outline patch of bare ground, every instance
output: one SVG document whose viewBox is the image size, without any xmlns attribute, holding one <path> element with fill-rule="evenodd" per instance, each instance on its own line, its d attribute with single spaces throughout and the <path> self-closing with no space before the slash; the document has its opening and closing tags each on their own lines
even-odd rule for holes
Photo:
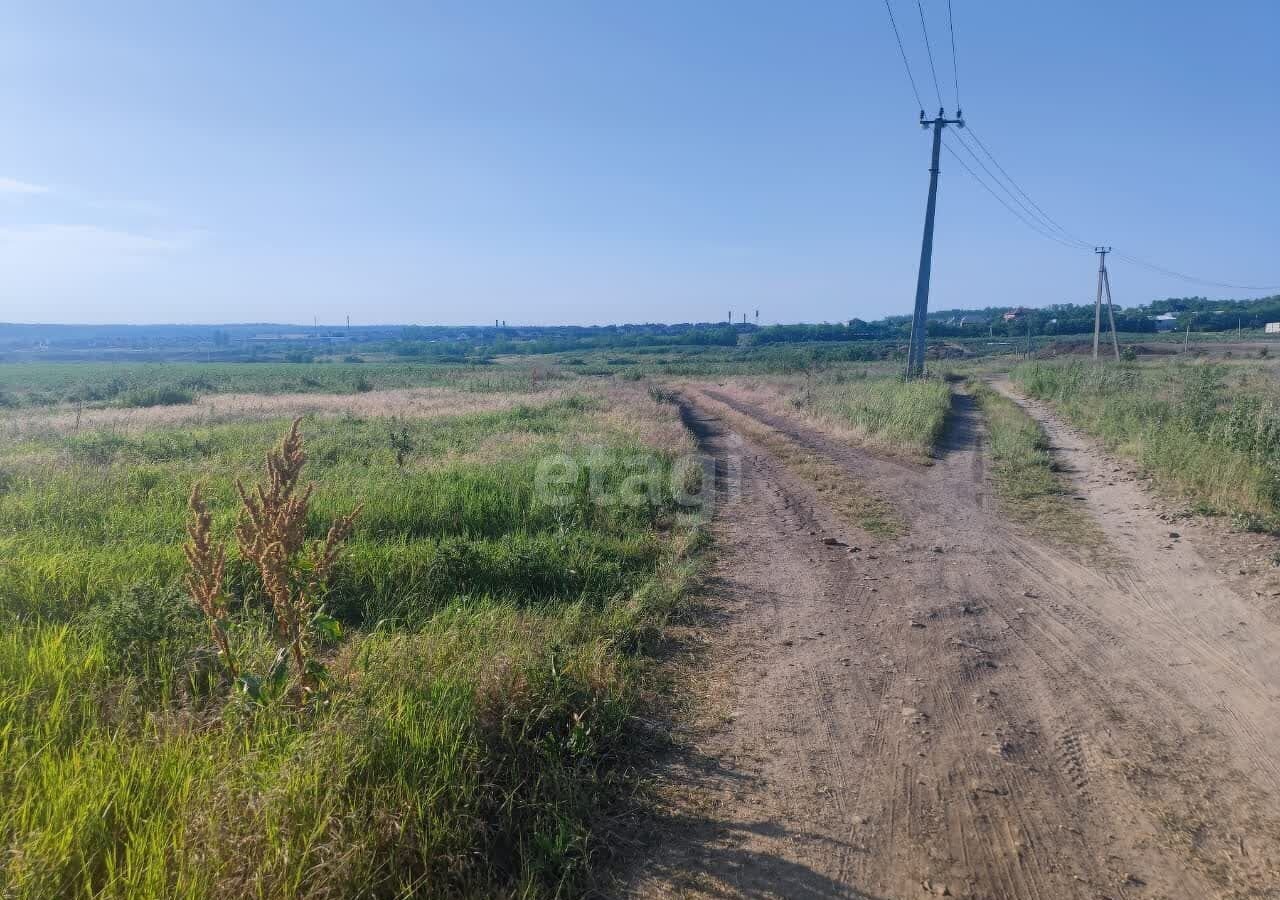
<svg viewBox="0 0 1280 900">
<path fill-rule="evenodd" d="M 1183 501 L 1160 494 L 1153 480 L 1145 476 L 1134 462 L 1106 451 L 1100 443 L 1066 425 L 1046 403 L 1023 396 L 1009 380 L 997 380 L 992 386 L 1025 410 L 1044 428 L 1063 473 L 1072 483 L 1071 500 L 1105 530 L 1108 542 L 1130 557 L 1150 560 L 1157 567 L 1175 572 L 1206 567 L 1274 621 L 1280 624 L 1280 536 L 1244 531 L 1233 527 L 1227 518 L 1202 516 L 1191 512 Z"/>
<path fill-rule="evenodd" d="M 1097 564 L 1073 558 L 1006 523 L 987 495 L 983 425 L 972 399 L 958 396 L 936 466 L 913 466 L 871 455 L 727 392 L 686 393 L 687 418 L 708 453 L 741 459 L 741 485 L 723 503 L 713 529 L 720 550 L 705 597 L 718 618 L 708 636 L 707 711 L 663 775 L 661 834 L 625 891 L 633 897 L 907 898 L 929 896 L 1039 900 L 1067 898 L 1258 898 L 1280 896 L 1280 716 L 1280 631 L 1259 605 L 1241 598 L 1189 534 L 1174 538 L 1136 482 L 1131 506 L 1066 468 L 1118 555 Z M 838 514 L 809 480 L 774 453 L 758 425 L 774 430 L 892 500 L 908 530 L 897 537 L 873 537 Z M 744 434 L 708 397 L 759 423 Z M 1121 530 L 1113 516 L 1140 514 L 1133 529 Z M 1157 521 L 1173 549 L 1152 546 Z M 1064 437 L 1049 430 L 1058 453 Z"/>
</svg>

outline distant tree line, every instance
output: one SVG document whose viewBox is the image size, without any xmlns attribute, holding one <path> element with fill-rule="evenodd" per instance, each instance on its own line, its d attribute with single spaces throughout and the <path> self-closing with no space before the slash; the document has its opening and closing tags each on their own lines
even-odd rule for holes
<svg viewBox="0 0 1280 900">
<path fill-rule="evenodd" d="M 931 311 L 927 323 L 927 331 L 930 337 L 1023 336 L 1029 330 L 1036 335 L 1067 335 L 1092 333 L 1094 323 L 1094 305 L 1065 303 L 1039 307 L 991 307 Z M 1225 331 L 1238 328 L 1261 329 L 1266 323 L 1280 321 L 1280 295 L 1251 300 L 1212 300 L 1202 297 L 1169 298 L 1145 305 L 1126 308 L 1117 306 L 1114 311 L 1117 330 L 1129 333 L 1151 333 L 1157 331 L 1157 317 L 1169 313 L 1176 316 L 1175 328 L 1181 330 L 1189 324 L 1196 331 Z M 769 326 L 759 329 L 746 340 L 755 345 L 872 340 L 906 340 L 910 333 L 911 317 L 898 315 L 869 322 L 854 318 L 845 323 L 794 324 Z M 1107 327 L 1107 311 L 1103 309 L 1103 328 Z"/>
</svg>

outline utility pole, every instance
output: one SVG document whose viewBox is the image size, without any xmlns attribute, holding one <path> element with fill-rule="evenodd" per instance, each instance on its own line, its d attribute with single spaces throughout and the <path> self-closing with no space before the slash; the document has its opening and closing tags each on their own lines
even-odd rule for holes
<svg viewBox="0 0 1280 900">
<path fill-rule="evenodd" d="M 920 111 L 920 124 L 923 129 L 933 128 L 932 161 L 930 172 L 930 185 L 927 205 L 917 286 L 906 370 L 906 378 L 921 377 L 924 372 L 926 326 L 929 292 L 938 177 L 940 170 L 940 157 L 942 129 L 950 124 L 964 128 L 963 112 L 957 108 L 955 119 L 946 119 L 944 108 L 940 108 L 937 117 L 927 121 L 924 111 Z"/>
<path fill-rule="evenodd" d="M 1092 356 L 1096 362 L 1099 358 L 1099 351 L 1101 320 L 1101 305 L 1104 288 L 1106 293 L 1108 314 L 1115 358 L 1118 362 L 1120 358 L 1108 271 L 1105 262 L 1106 255 L 1111 251 L 1112 247 L 1095 247 L 1095 253 L 1099 255 L 1099 265 L 1097 287 L 1097 293 L 1095 303 L 1095 326 L 1093 340 Z"/>
</svg>

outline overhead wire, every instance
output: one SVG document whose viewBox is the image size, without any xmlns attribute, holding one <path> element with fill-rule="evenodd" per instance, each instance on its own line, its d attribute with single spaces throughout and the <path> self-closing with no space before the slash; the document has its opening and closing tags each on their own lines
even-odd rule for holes
<svg viewBox="0 0 1280 900">
<path fill-rule="evenodd" d="M 1017 193 L 1048 223 L 1056 230 L 1066 236 L 1083 244 L 1090 243 L 1075 236 L 1049 215 L 1044 210 L 1007 172 L 994 156 L 968 122 L 966 122 L 966 131 L 986 156 Z"/>
<path fill-rule="evenodd" d="M 1130 255 L 1113 251 L 1111 255 L 1125 262 L 1168 276 L 1191 283 L 1234 290 L 1261 291 L 1280 291 L 1280 285 L 1248 285 L 1229 283 L 1205 279 L 1172 270 Z"/>
<path fill-rule="evenodd" d="M 955 130 L 951 135 L 995 184 L 1016 204 L 1022 209 L 1025 214 L 1050 232 L 1055 232 L 1067 242 L 1081 248 L 1089 249 L 1093 245 L 1069 233 L 1048 216 L 1034 203 L 1019 196 L 1022 192 L 1013 190 L 997 175 L 991 171 L 979 156 L 965 140 L 961 130 Z"/>
<path fill-rule="evenodd" d="M 957 115 L 962 107 L 960 97 L 960 91 L 958 77 L 958 68 L 954 22 L 952 7 L 952 0 L 947 0 L 948 19 L 953 65 L 953 76 L 955 92 Z"/>
<path fill-rule="evenodd" d="M 948 152 L 969 175 L 1019 221 L 1038 234 L 1073 250 L 1095 249 L 1093 244 L 1076 236 L 1051 216 L 1027 193 L 999 162 L 977 133 L 966 123 L 968 134 L 997 172 L 992 171 L 958 132 L 953 132 L 957 141 L 994 184 L 1014 202 L 1013 206 L 959 155 L 947 140 L 944 145 Z M 1235 290 L 1262 291 L 1280 290 L 1280 285 L 1261 286 L 1237 284 L 1206 279 L 1173 270 L 1123 252 L 1111 251 L 1114 258 L 1184 282 Z M 914 97 L 923 114 L 924 105 L 893 12 L 890 0 L 885 0 L 886 9 Z M 922 0 L 916 1 L 932 78 L 940 107 L 942 102 L 940 85 L 932 52 Z M 958 113 L 961 103 L 952 0 L 947 1 L 956 106 Z"/>
<path fill-rule="evenodd" d="M 1008 211 L 1026 226 L 1042 236 L 1047 238 L 1074 250 L 1082 249 L 1079 245 L 1075 244 L 1047 229 L 1043 225 L 1021 213 L 1007 201 L 966 163 L 962 157 L 953 149 L 948 141 L 944 141 L 943 146 L 967 173 Z"/>
<path fill-rule="evenodd" d="M 989 154 L 991 161 L 1010 183 L 1040 215 L 1036 216 L 1028 210 L 1026 204 L 1019 203 L 1023 213 L 1012 206 L 966 163 L 948 142 L 943 145 L 966 172 L 1020 221 L 1042 236 L 1075 250 L 1094 250 L 1093 245 L 1073 236 L 1059 225 L 1025 194 Z M 1223 282 L 1191 275 L 1164 267 L 1124 252 L 1112 250 L 1111 255 L 1114 259 L 1189 283 L 1235 290 L 1260 291 L 1280 290 L 1280 285 L 1251 285 Z M 993 174 L 961 139 L 959 143 L 966 149 L 992 181 L 1013 199 L 1017 200 L 999 178 Z M 956 132 L 949 137 L 960 137 Z"/>
<path fill-rule="evenodd" d="M 918 106 L 923 114 L 924 104 L 920 96 L 896 22 L 889 0 L 884 0 L 893 32 L 898 45 L 910 84 Z"/>
<path fill-rule="evenodd" d="M 927 28 L 923 7 L 921 0 L 917 0 L 917 5 L 919 13 L 925 45 L 939 106 L 942 107 L 943 103 L 938 79 Z"/>
</svg>

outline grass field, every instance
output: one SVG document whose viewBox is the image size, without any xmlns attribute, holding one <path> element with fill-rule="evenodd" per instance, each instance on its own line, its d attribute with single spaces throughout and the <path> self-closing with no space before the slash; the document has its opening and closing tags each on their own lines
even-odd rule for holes
<svg viewBox="0 0 1280 900">
<path fill-rule="evenodd" d="M 570 896 L 589 887 L 636 790 L 635 768 L 653 742 L 634 722 L 652 701 L 653 652 L 694 568 L 702 531 L 664 491 L 639 492 L 637 503 L 605 502 L 639 472 L 660 483 L 689 445 L 672 409 L 638 388 L 568 381 L 550 396 L 528 394 L 527 373 L 485 375 L 482 391 L 516 390 L 493 408 L 405 416 L 365 412 L 310 415 L 301 423 L 316 491 L 307 530 L 318 537 L 336 517 L 363 503 L 354 535 L 335 570 L 325 604 L 342 624 L 342 635 L 319 649 L 335 683 L 315 703 L 251 702 L 219 675 L 206 626 L 180 588 L 186 496 L 197 479 L 205 484 L 217 535 L 228 539 L 236 514 L 233 481 L 256 478 L 264 452 L 287 430 L 288 418 L 257 414 L 202 424 L 155 419 L 15 432 L 0 448 L 0 812 L 0 895 L 7 897 L 213 897 Z M 248 667 L 266 669 L 273 650 L 260 582 L 251 567 L 232 552 L 225 580 L 233 609 L 230 630 Z M 3 372 L 10 392 L 34 395 L 92 378 L 68 366 Z M 216 391 L 298 390 L 251 365 L 217 372 Z M 540 467 L 549 457 L 578 464 L 553 499 L 538 494 Z M 182 381 L 193 368 L 147 370 L 152 382 Z M 409 381 L 424 375 L 390 367 L 370 377 Z M 459 396 L 476 386 L 453 379 Z"/>
<path fill-rule="evenodd" d="M 971 380 L 968 385 L 983 412 L 987 428 L 987 440 L 992 479 L 1003 509 L 1009 517 L 1044 536 L 1065 543 L 1094 546 L 1102 539 L 1097 525 L 1070 501 L 1067 485 L 1054 465 L 1047 436 L 1039 424 L 1016 404 L 981 381 Z"/>
<path fill-rule="evenodd" d="M 545 369 L 535 372 L 535 367 L 464 365 L 380 362 L 358 363 L 102 363 L 34 363 L 0 364 L 0 408 L 82 402 L 91 406 L 143 407 L 184 404 L 210 394 L 359 393 L 368 391 L 432 386 L 479 392 L 519 392 L 535 388 L 548 374 Z"/>
<path fill-rule="evenodd" d="M 1169 362 L 1140 365 L 1096 365 L 1077 361 L 1062 363 L 1031 362 L 1013 370 L 1015 382 L 1030 395 L 1048 401 L 1073 424 L 1098 437 L 1110 448 L 1138 461 L 1168 492 L 1188 499 L 1201 512 L 1234 516 L 1245 527 L 1273 530 L 1280 526 L 1280 391 L 1269 373 L 1253 365 Z"/>
<path fill-rule="evenodd" d="M 805 376 L 780 376 L 732 379 L 728 382 L 747 397 L 777 413 L 801 417 L 852 443 L 896 455 L 927 460 L 942 433 L 950 406 L 950 389 L 943 380 L 932 378 L 905 383 L 897 372 L 878 368 L 844 366 Z"/>
</svg>

